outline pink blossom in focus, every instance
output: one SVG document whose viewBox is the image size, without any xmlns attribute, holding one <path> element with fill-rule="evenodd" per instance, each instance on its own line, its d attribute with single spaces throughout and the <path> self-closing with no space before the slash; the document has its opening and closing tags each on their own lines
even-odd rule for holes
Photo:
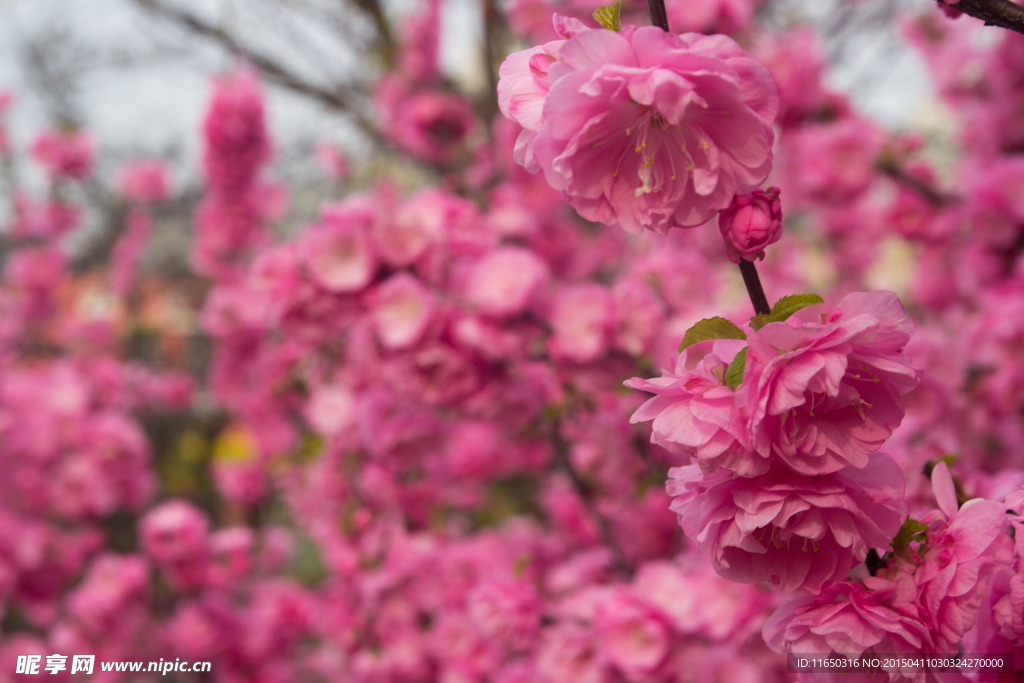
<svg viewBox="0 0 1024 683">
<path fill-rule="evenodd" d="M 771 127 L 778 109 L 778 91 L 767 70 L 748 56 L 730 39 L 723 36 L 673 35 L 651 26 L 617 32 L 581 28 L 566 39 L 511 54 L 500 68 L 499 104 L 504 115 L 524 126 L 516 145 L 516 160 L 531 171 L 544 170 L 547 179 L 583 217 L 636 232 L 647 228 L 664 234 L 672 227 L 699 226 L 728 205 L 734 195 L 753 191 L 770 172 L 774 134 Z"/>
<path fill-rule="evenodd" d="M 41 164 L 51 179 L 68 178 L 76 180 L 84 180 L 89 174 L 92 168 L 94 153 L 94 144 L 88 133 L 81 131 L 65 133 L 53 130 L 46 130 L 38 135 L 34 141 L 31 149 L 33 157 Z"/>
<path fill-rule="evenodd" d="M 903 475 L 893 460 L 885 454 L 871 454 L 863 470 L 852 467 L 827 475 L 804 476 L 776 463 L 765 473 L 748 479 L 722 469 L 705 476 L 696 465 L 671 469 L 667 490 L 675 499 L 670 507 L 677 513 L 681 527 L 702 553 L 710 554 L 718 572 L 726 578 L 745 583 L 766 581 L 784 591 L 817 592 L 843 579 L 853 566 L 862 562 L 871 548 L 886 548 L 899 529 L 907 512 L 903 499 Z"/>
<path fill-rule="evenodd" d="M 735 264 L 742 260 L 753 261 L 759 259 L 763 260 L 765 247 L 778 241 L 782 233 L 782 214 L 778 188 L 772 187 L 765 191 L 758 190 L 749 194 L 737 195 L 729 206 L 720 213 L 718 219 L 719 229 L 726 243 L 728 256 Z"/>
<path fill-rule="evenodd" d="M 725 383 L 725 372 L 737 353 L 747 344 L 741 340 L 719 340 L 712 343 L 704 342 L 688 348 L 679 354 L 674 372 L 664 371 L 662 377 L 648 380 L 635 377 L 624 384 L 628 387 L 657 394 L 637 410 L 630 419 L 631 423 L 653 420 L 651 441 L 673 451 L 680 451 L 696 458 L 701 468 L 710 474 L 719 466 L 743 476 L 753 476 L 766 473 L 769 465 L 768 459 L 751 452 L 751 441 L 743 415 L 736 405 L 736 392 Z"/>
<path fill-rule="evenodd" d="M 915 328 L 897 297 L 890 292 L 850 293 L 818 322 L 803 322 L 814 317 L 813 309 L 804 309 L 784 322 L 769 324 L 748 336 L 747 363 L 739 400 L 748 412 L 754 450 L 763 457 L 774 455 L 799 472 L 809 475 L 832 473 L 848 465 L 863 467 L 868 463 L 868 451 L 878 450 L 904 418 L 903 395 L 919 385 L 921 373 L 903 351 Z"/>
<path fill-rule="evenodd" d="M 952 478 L 945 462 L 940 462 L 932 471 L 932 485 L 940 508 L 921 520 L 929 524 L 926 542 L 915 550 L 908 549 L 897 555 L 884 574 L 898 583 L 906 581 L 923 620 L 931 632 L 935 653 L 954 653 L 964 634 L 973 627 L 978 609 L 985 596 L 991 576 L 1012 563 L 1014 558 L 1013 541 L 1007 533 L 1006 505 L 990 500 L 972 499 L 959 508 Z"/>
</svg>

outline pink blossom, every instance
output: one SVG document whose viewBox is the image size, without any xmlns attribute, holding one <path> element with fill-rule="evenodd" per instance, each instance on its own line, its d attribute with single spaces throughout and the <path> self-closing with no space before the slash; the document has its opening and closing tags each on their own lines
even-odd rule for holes
<svg viewBox="0 0 1024 683">
<path fill-rule="evenodd" d="M 741 340 L 718 340 L 712 344 L 705 342 L 688 348 L 678 355 L 674 374 L 665 370 L 662 377 L 649 380 L 634 378 L 624 383 L 628 387 L 657 394 L 637 410 L 629 421 L 635 423 L 653 419 L 651 441 L 673 451 L 680 451 L 696 458 L 704 471 L 711 472 L 720 467 L 748 476 L 763 474 L 768 470 L 769 460 L 751 452 L 751 441 L 744 417 L 737 406 L 735 391 L 725 383 L 725 372 L 735 356 L 746 344 Z"/>
<path fill-rule="evenodd" d="M 391 350 L 407 348 L 415 344 L 423 335 L 434 316 L 435 304 L 431 292 L 420 283 L 415 277 L 404 272 L 399 272 L 384 282 L 371 293 L 371 314 L 373 318 L 378 339 L 383 347 Z"/>
<path fill-rule="evenodd" d="M 942 461 L 932 471 L 932 485 L 940 508 L 923 519 L 929 526 L 925 543 L 915 550 L 907 550 L 899 554 L 885 573 L 899 583 L 902 579 L 912 582 L 911 594 L 920 611 L 921 617 L 931 632 L 935 652 L 942 653 L 956 652 L 961 639 L 974 625 L 977 611 L 984 598 L 992 574 L 1010 565 L 1014 560 L 1013 541 L 1007 533 L 1006 505 L 993 501 L 975 498 L 958 507 L 954 484 L 946 463 Z"/>
<path fill-rule="evenodd" d="M 163 569 L 167 571 L 172 580 L 177 586 L 185 588 L 197 586 L 205 582 L 208 558 L 208 522 L 204 514 L 189 503 L 182 500 L 170 500 L 150 510 L 138 524 L 141 544 L 146 553 Z"/>
<path fill-rule="evenodd" d="M 452 164 L 465 152 L 468 139 L 476 130 L 477 122 L 470 103 L 460 95 L 432 90 L 409 91 L 406 85 L 390 78 L 380 80 L 374 95 L 375 103 L 379 113 L 382 131 L 387 138 L 412 155 L 441 166 Z"/>
<path fill-rule="evenodd" d="M 543 602 L 535 589 L 526 581 L 519 579 L 502 579 L 496 578 L 479 582 L 467 596 L 467 609 L 474 625 L 485 636 L 513 650 L 524 650 L 532 646 L 539 632 L 543 608 Z"/>
<path fill-rule="evenodd" d="M 111 285 L 116 293 L 123 295 L 130 290 L 151 230 L 152 222 L 149 215 L 139 210 L 133 210 L 129 215 L 124 233 L 120 236 L 114 247 L 111 259 Z"/>
<path fill-rule="evenodd" d="M 265 127 L 263 99 L 258 75 L 254 69 L 244 67 L 215 81 L 213 96 L 204 118 L 203 127 L 206 143 L 203 159 L 208 183 L 217 191 L 235 193 L 245 189 L 253 183 L 261 165 L 270 157 L 271 143 Z"/>
<path fill-rule="evenodd" d="M 885 454 L 871 454 L 863 470 L 852 467 L 827 475 L 803 476 L 776 463 L 763 475 L 746 478 L 721 469 L 705 476 L 696 465 L 671 469 L 667 490 L 675 499 L 670 507 L 678 514 L 681 527 L 702 553 L 710 554 L 717 571 L 726 578 L 745 583 L 767 581 L 785 591 L 815 592 L 844 579 L 851 568 L 864 560 L 869 549 L 887 547 L 905 518 L 902 473 L 893 460 Z"/>
<path fill-rule="evenodd" d="M 785 184 L 784 189 L 793 187 L 787 196 L 804 201 L 839 203 L 851 200 L 866 190 L 876 176 L 875 164 L 882 145 L 882 132 L 869 122 L 849 117 L 830 123 L 804 126 L 788 134 L 783 142 L 792 150 L 784 165 L 793 185 Z"/>
<path fill-rule="evenodd" d="M 928 651 L 933 643 L 914 605 L 898 601 L 896 584 L 876 577 L 868 577 L 862 581 L 854 580 L 843 581 L 823 590 L 820 594 L 799 597 L 780 607 L 764 625 L 763 635 L 766 643 L 778 653 L 811 654 L 835 653 L 856 657 L 869 650 L 880 653 L 915 654 Z"/>
<path fill-rule="evenodd" d="M 467 299 L 486 315 L 497 317 L 516 315 L 524 311 L 549 278 L 548 266 L 529 250 L 517 247 L 501 247 L 491 252 L 474 265 L 467 282 Z"/>
<path fill-rule="evenodd" d="M 716 641 L 729 642 L 742 637 L 743 633 L 757 622 L 754 616 L 762 612 L 773 600 L 759 586 L 736 583 L 718 575 L 710 559 L 702 555 L 685 554 L 677 561 L 660 560 L 642 564 L 633 580 L 633 589 L 637 595 L 660 611 L 679 634 L 699 634 Z"/>
<path fill-rule="evenodd" d="M 749 192 L 761 184 L 771 169 L 774 134 L 771 127 L 778 108 L 778 93 L 769 73 L 726 36 L 669 35 L 654 27 L 628 28 L 619 34 L 604 29 L 590 30 L 581 27 L 563 40 L 511 54 L 500 68 L 499 103 L 504 115 L 524 126 L 516 145 L 516 160 L 531 171 L 544 170 L 546 178 L 584 218 L 622 227 L 632 233 L 648 228 L 664 234 L 671 228 L 701 225 L 728 205 L 734 195 Z"/>
<path fill-rule="evenodd" d="M 43 166 L 50 179 L 68 178 L 76 180 L 84 180 L 89 174 L 93 165 L 94 148 L 93 141 L 87 133 L 82 131 L 65 133 L 52 130 L 46 130 L 38 135 L 32 145 L 32 156 Z"/>
<path fill-rule="evenodd" d="M 322 141 L 315 146 L 315 155 L 317 162 L 330 179 L 336 182 L 342 182 L 347 179 L 351 171 L 350 164 L 346 156 L 337 145 L 327 141 Z"/>
<path fill-rule="evenodd" d="M 318 386 L 312 391 L 305 409 L 305 416 L 310 425 L 319 433 L 328 436 L 334 436 L 353 426 L 355 421 L 355 398 L 352 391 L 347 386 L 336 384 Z"/>
<path fill-rule="evenodd" d="M 610 663 L 628 676 L 636 676 L 651 672 L 661 664 L 668 654 L 672 643 L 671 632 L 659 613 L 640 600 L 628 589 L 624 587 L 617 590 L 599 604 L 596 616 L 597 628 L 601 638 L 602 652 Z"/>
<path fill-rule="evenodd" d="M 782 323 L 771 323 L 749 335 L 746 370 L 739 391 L 739 403 L 749 411 L 749 423 L 755 451 L 763 457 L 774 455 L 799 472 L 810 475 L 834 472 L 848 465 L 861 468 L 869 462 L 867 452 L 879 449 L 905 415 L 901 396 L 917 386 L 921 375 L 903 351 L 914 329 L 898 298 L 890 292 L 850 293 L 819 322 L 803 322 L 801 316 L 809 320 L 814 314 L 807 308 Z"/>
<path fill-rule="evenodd" d="M 306 235 L 302 244 L 302 250 L 311 274 L 316 282 L 329 291 L 336 292 L 355 292 L 364 289 L 369 283 L 377 267 L 374 253 L 367 232 L 373 218 L 373 210 L 366 198 L 356 197 L 339 204 L 325 206 L 321 211 L 321 223 Z"/>
<path fill-rule="evenodd" d="M 138 160 L 124 165 L 121 169 L 119 175 L 119 187 L 123 196 L 131 202 L 147 204 L 159 202 L 165 200 L 168 195 L 168 170 L 164 162 L 160 160 Z"/>
<path fill-rule="evenodd" d="M 554 356 L 578 363 L 588 363 L 603 355 L 607 348 L 608 329 L 612 315 L 612 301 L 609 291 L 600 285 L 592 283 L 581 283 L 564 288 L 556 294 L 549 317 L 554 333 L 549 342 L 549 350 Z"/>
<path fill-rule="evenodd" d="M 677 31 L 683 33 L 693 32 L 706 33 L 734 33 L 747 28 L 753 18 L 755 9 L 761 0 L 712 0 L 705 2 L 688 2 L 677 0 L 667 3 L 669 24 Z"/>
<path fill-rule="evenodd" d="M 665 312 L 665 306 L 661 298 L 654 293 L 649 286 L 632 279 L 624 279 L 616 283 L 612 291 L 614 306 L 613 339 L 615 348 L 635 357 L 640 356 L 649 351 L 661 330 Z"/>
<path fill-rule="evenodd" d="M 391 188 L 384 188 L 378 192 L 377 204 L 386 208 L 373 226 L 373 241 L 382 260 L 393 267 L 403 267 L 412 265 L 425 256 L 432 246 L 440 242 L 443 236 L 441 222 L 427 220 L 428 215 L 422 203 L 425 196 L 428 203 L 432 203 L 430 195 L 418 195 L 412 197 L 399 205 L 394 192 Z"/>
<path fill-rule="evenodd" d="M 772 187 L 765 191 L 758 190 L 749 194 L 736 196 L 728 207 L 719 214 L 719 229 L 725 241 L 729 258 L 735 263 L 745 260 L 752 261 L 759 259 L 763 260 L 765 247 L 778 241 L 782 232 L 782 214 L 778 188 Z"/>
</svg>

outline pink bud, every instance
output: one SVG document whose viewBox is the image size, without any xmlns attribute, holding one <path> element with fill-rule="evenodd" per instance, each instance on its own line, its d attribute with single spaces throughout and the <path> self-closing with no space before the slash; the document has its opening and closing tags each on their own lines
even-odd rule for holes
<svg viewBox="0 0 1024 683">
<path fill-rule="evenodd" d="M 779 199 L 780 190 L 776 187 L 771 187 L 766 191 L 757 190 L 753 193 L 735 196 L 729 207 L 719 213 L 719 228 L 725 240 L 729 257 L 736 264 L 742 259 L 753 261 L 756 257 L 763 260 L 765 247 L 777 241 L 781 237 L 782 221 L 781 203 Z"/>
</svg>

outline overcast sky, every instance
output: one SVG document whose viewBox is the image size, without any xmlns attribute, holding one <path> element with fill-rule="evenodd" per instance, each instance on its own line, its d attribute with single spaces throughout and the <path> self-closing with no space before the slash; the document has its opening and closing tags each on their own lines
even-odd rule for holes
<svg viewBox="0 0 1024 683">
<path fill-rule="evenodd" d="M 57 43 L 66 55 L 62 68 L 73 71 L 83 65 L 91 66 L 64 95 L 71 102 L 106 152 L 159 154 L 178 148 L 185 168 L 194 168 L 201 112 L 209 93 L 208 75 L 231 64 L 223 53 L 136 9 L 129 0 L 1 0 L 0 5 L 0 86 L 14 90 L 20 96 L 10 120 L 15 140 L 22 143 L 52 116 L 33 84 L 33 72 L 26 57 L 30 45 Z M 890 127 L 908 127 L 924 112 L 932 94 L 921 62 L 909 50 L 885 51 L 895 45 L 892 34 L 866 34 L 854 47 L 851 58 L 830 73 L 831 84 L 845 91 L 852 89 L 857 107 Z M 175 0 L 178 5 L 238 29 L 262 47 L 312 73 L 323 67 L 314 79 L 353 68 L 351 59 L 316 22 L 294 25 L 283 38 L 276 17 L 266 11 L 267 3 L 250 0 Z M 269 86 L 269 110 L 272 129 L 281 147 L 327 137 L 351 143 L 351 129 L 344 120 L 302 97 Z M 446 0 L 442 63 L 456 79 L 471 80 L 480 76 L 466 70 L 479 63 L 480 19 L 474 0 Z M 314 65 L 288 42 L 298 37 L 303 47 L 313 46 L 320 56 Z M 152 54 L 158 48 L 171 51 L 172 55 L 123 65 L 130 55 Z M 400 14 L 410 0 L 389 0 L 389 11 Z M 810 0 L 807 6 L 812 13 L 828 3 Z"/>
</svg>

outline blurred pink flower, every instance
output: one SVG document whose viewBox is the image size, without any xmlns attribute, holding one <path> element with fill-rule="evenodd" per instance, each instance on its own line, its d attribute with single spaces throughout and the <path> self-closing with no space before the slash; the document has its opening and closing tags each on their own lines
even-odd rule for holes
<svg viewBox="0 0 1024 683">
<path fill-rule="evenodd" d="M 160 160 L 137 160 L 126 164 L 121 168 L 119 176 L 119 188 L 124 197 L 130 202 L 148 204 L 162 201 L 167 199 L 169 191 L 168 182 L 168 170 L 166 164 Z"/>
<path fill-rule="evenodd" d="M 301 251 L 313 280 L 330 292 L 357 292 L 363 290 L 370 282 L 377 268 L 375 254 L 369 238 L 368 230 L 373 218 L 372 208 L 364 198 L 349 198 L 343 203 L 323 207 L 321 211 L 321 222 L 302 237 Z"/>
<path fill-rule="evenodd" d="M 577 363 L 589 363 L 603 355 L 607 349 L 608 334 L 613 312 L 610 292 L 604 287 L 595 283 L 581 283 L 565 287 L 556 294 L 548 317 L 554 331 L 549 343 L 549 350 L 553 356 Z"/>
<path fill-rule="evenodd" d="M 46 130 L 39 134 L 34 141 L 31 149 L 33 157 L 42 165 L 51 180 L 66 178 L 83 181 L 91 172 L 94 154 L 94 144 L 89 134 L 83 131 L 71 132 L 61 132 L 53 130 Z"/>
<path fill-rule="evenodd" d="M 496 317 L 512 316 L 523 312 L 546 283 L 549 277 L 549 270 L 546 264 L 529 250 L 518 247 L 505 246 L 490 252 L 474 265 L 467 282 L 467 299 L 484 315 Z"/>
<path fill-rule="evenodd" d="M 383 347 L 390 350 L 409 348 L 420 340 L 434 316 L 435 304 L 432 293 L 415 277 L 405 272 L 399 272 L 379 285 L 369 296 L 370 309 L 378 339 Z"/>
</svg>

